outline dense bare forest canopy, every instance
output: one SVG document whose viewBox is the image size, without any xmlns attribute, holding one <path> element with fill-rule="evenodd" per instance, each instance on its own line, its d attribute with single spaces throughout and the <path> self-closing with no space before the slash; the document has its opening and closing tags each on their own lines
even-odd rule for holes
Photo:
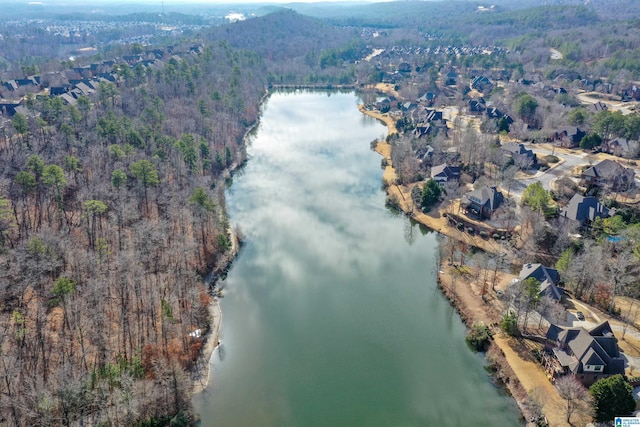
<svg viewBox="0 0 640 427">
<path fill-rule="evenodd" d="M 262 100 L 269 85 L 352 85 L 358 87 L 380 82 L 406 63 L 410 69 L 395 86 L 403 96 L 416 98 L 429 90 L 441 95 L 436 81 L 453 69 L 466 73 L 502 70 L 513 80 L 525 80 L 535 73 L 571 88 L 590 75 L 594 88 L 608 80 L 613 92 L 640 78 L 639 39 L 634 35 L 637 21 L 628 19 L 640 6 L 631 0 L 584 5 L 574 1 L 559 1 L 543 6 L 533 0 L 526 3 L 499 1 L 489 11 L 472 2 L 398 2 L 342 6 L 294 4 L 289 8 L 256 6 L 243 9 L 246 13 L 269 14 L 226 25 L 199 27 L 223 19 L 206 8 L 192 14 L 169 10 L 161 15 L 133 6 L 124 13 L 94 18 L 102 24 L 73 36 L 51 32 L 52 25 L 21 18 L 51 17 L 48 10 L 18 5 L 8 13 L 16 19 L 0 25 L 0 70 L 3 81 L 41 76 L 40 89 L 0 89 L 4 101 L 19 99 L 25 108 L 3 124 L 0 153 L 0 421 L 12 425 L 158 425 L 191 423 L 190 376 L 197 368 L 202 340 L 189 334 L 209 327 L 210 296 L 202 277 L 225 261 L 232 244 L 224 201 L 224 181 L 230 170 L 245 161 L 243 136 L 258 119 Z M 498 89 L 488 95 L 496 105 L 520 119 L 541 128 L 570 123 L 590 125 L 594 132 L 637 137 L 636 120 L 585 113 L 571 94 L 532 93 L 538 110 L 519 118 L 517 109 L 526 92 L 506 95 Z M 115 79 L 101 81 L 94 90 L 70 103 L 42 92 L 87 79 L 83 74 L 92 63 Z M 413 152 L 424 147 L 414 140 L 400 137 L 393 164 L 409 164 L 405 176 L 420 176 Z M 91 18 L 85 10 L 58 9 L 55 26 Z M 96 55 L 68 59 L 72 52 L 87 46 L 96 47 Z M 459 96 L 451 95 L 448 102 L 464 105 L 467 82 L 461 82 Z M 159 29 L 160 24 L 183 25 L 179 36 Z M 561 59 L 550 59 L 550 47 L 562 53 Z M 566 247 L 554 246 L 549 252 L 559 256 Z M 371 60 L 364 59 L 377 49 L 384 53 Z M 443 135 L 428 140 L 437 148 Z M 138 64 L 127 63 L 124 57 L 134 57 Z M 589 245 L 578 256 L 592 253 Z"/>
<path fill-rule="evenodd" d="M 12 425 L 66 425 L 76 422 L 128 425 L 188 412 L 190 388 L 189 373 L 194 367 L 202 341 L 188 335 L 198 329 L 207 330 L 210 298 L 201 278 L 227 254 L 232 243 L 224 210 L 223 171 L 245 160 L 242 138 L 248 126 L 257 120 L 259 104 L 266 84 L 262 61 L 255 53 L 237 50 L 222 42 L 209 45 L 196 54 L 188 45 L 176 46 L 162 69 L 132 68 L 122 65 L 120 83 L 101 82 L 93 97 L 81 97 L 75 105 L 64 105 L 60 98 L 30 97 L 27 115 L 16 114 L 0 147 L 2 225 L 0 283 L 2 306 L 2 390 L 1 405 L 3 418 Z"/>
</svg>

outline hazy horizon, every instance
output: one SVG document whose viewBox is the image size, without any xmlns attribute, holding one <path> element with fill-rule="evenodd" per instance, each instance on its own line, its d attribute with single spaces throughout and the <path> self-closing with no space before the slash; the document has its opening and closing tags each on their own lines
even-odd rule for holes
<svg viewBox="0 0 640 427">
<path fill-rule="evenodd" d="M 111 5 L 115 6 L 122 5 L 145 4 L 144 5 L 162 4 L 169 5 L 188 5 L 195 4 L 202 5 L 211 4 L 232 6 L 239 3 L 252 4 L 275 4 L 318 3 L 372 3 L 397 1 L 395 0 L 331 0 L 327 1 L 309 0 L 299 0 L 295 1 L 287 0 L 210 0 L 189 0 L 185 1 L 175 0 L 125 0 L 114 2 L 110 2 L 107 0 L 103 0 L 91 4 L 97 6 Z M 60 0 L 38 1 L 30 1 L 0 0 L 0 5 L 5 4 L 42 5 L 60 6 L 80 4 L 86 5 L 86 1 L 80 0 Z"/>
</svg>

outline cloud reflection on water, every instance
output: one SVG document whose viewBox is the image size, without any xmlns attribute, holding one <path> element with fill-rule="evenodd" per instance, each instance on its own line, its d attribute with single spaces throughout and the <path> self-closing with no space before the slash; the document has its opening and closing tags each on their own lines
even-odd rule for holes
<svg viewBox="0 0 640 427">
<path fill-rule="evenodd" d="M 372 240 L 367 236 L 372 232 L 371 209 L 383 209 L 383 196 L 378 185 L 383 171 L 376 167 L 379 161 L 378 155 L 367 149 L 370 140 L 384 135 L 385 128 L 373 120 L 369 123 L 371 139 L 363 139 L 363 129 L 357 126 L 352 129 L 336 126 L 344 111 L 325 112 L 313 100 L 318 94 L 308 94 L 308 99 L 302 101 L 303 108 L 294 108 L 287 103 L 271 99 L 264 115 L 284 116 L 289 120 L 264 120 L 259 135 L 252 143 L 248 168 L 254 169 L 242 179 L 241 188 L 234 189 L 234 194 L 246 193 L 254 208 L 232 214 L 233 221 L 239 223 L 247 237 L 268 246 L 256 248 L 255 264 L 265 268 L 277 265 L 285 281 L 295 285 L 306 279 L 304 271 L 313 266 L 317 275 L 328 268 L 349 278 L 360 274 L 364 270 L 375 270 L 380 264 L 382 256 L 372 259 L 371 254 L 381 249 L 384 241 L 398 238 L 397 230 L 389 227 L 374 228 L 379 238 Z M 362 171 L 363 157 L 370 158 L 371 169 Z M 262 239 L 268 234 L 278 239 Z M 272 97 L 286 97 L 286 94 L 276 94 Z M 310 131 L 309 122 L 316 124 Z M 357 110 L 351 105 L 351 114 Z M 340 94 L 332 96 L 353 96 Z M 366 175 L 376 175 L 373 179 Z"/>
</svg>

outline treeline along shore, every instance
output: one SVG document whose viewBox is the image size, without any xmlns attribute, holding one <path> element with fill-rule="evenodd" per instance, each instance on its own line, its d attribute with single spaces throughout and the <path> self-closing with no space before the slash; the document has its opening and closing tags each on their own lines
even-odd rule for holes
<svg viewBox="0 0 640 427">
<path fill-rule="evenodd" d="M 189 425 L 197 422 L 190 404 L 194 383 L 203 383 L 211 347 L 203 352 L 204 343 L 216 344 L 219 312 L 211 313 L 213 294 L 204 280 L 210 272 L 226 269 L 237 247 L 226 212 L 224 189 L 232 170 L 246 161 L 245 137 L 256 125 L 268 89 L 359 89 L 364 104 L 360 110 L 387 123 L 390 137 L 374 147 L 384 157 L 384 183 L 391 202 L 420 222 L 468 248 L 474 246 L 499 257 L 559 263 L 568 290 L 614 315 L 623 296 L 633 302 L 638 295 L 637 239 L 640 216 L 630 203 L 638 199 L 633 187 L 640 149 L 640 82 L 637 28 L 638 1 L 542 6 L 531 0 L 514 5 L 501 0 L 491 9 L 464 2 L 393 2 L 338 7 L 295 4 L 290 9 L 247 7 L 247 19 L 229 24 L 178 13 L 95 16 L 93 5 L 74 5 L 74 15 L 53 16 L 46 7 L 16 8 L 16 19 L 0 23 L 0 78 L 0 425 Z M 488 182 L 515 193 L 515 181 L 535 160 L 539 171 L 561 162 L 553 171 L 567 175 L 532 188 L 521 224 L 517 258 L 505 243 L 513 230 L 513 203 L 506 208 L 509 226 L 490 235 L 472 223 L 447 224 L 448 209 L 424 209 L 421 183 L 434 165 L 459 164 L 469 181 Z M 567 425 L 561 413 L 551 407 L 560 401 L 556 388 L 527 373 L 536 371 L 513 349 L 514 341 L 497 333 L 493 296 L 481 288 L 454 286 L 453 278 L 465 277 L 462 264 L 450 256 L 440 269 L 442 286 L 468 322 L 484 321 L 495 331 L 493 343 L 504 353 L 503 380 L 524 409 L 523 390 L 542 389 L 549 400 L 542 407 L 552 425 Z M 615 207 L 618 214 L 597 220 L 576 242 L 576 227 L 547 226 L 559 207 L 587 192 L 595 192 L 598 206 Z M 577 181 L 584 165 L 571 154 L 575 148 L 590 160 L 625 160 L 623 179 L 582 190 Z M 514 142 L 549 143 L 550 150 L 536 156 Z M 555 146 L 562 146 L 563 162 L 558 158 Z M 457 246 L 443 243 L 455 255 Z"/>
</svg>

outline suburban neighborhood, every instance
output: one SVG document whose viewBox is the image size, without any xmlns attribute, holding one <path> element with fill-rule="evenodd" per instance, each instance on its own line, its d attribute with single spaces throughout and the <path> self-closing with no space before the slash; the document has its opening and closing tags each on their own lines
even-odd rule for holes
<svg viewBox="0 0 640 427">
<path fill-rule="evenodd" d="M 257 425 L 469 425 L 585 426 L 612 425 L 614 418 L 640 416 L 640 45 L 637 30 L 640 4 L 632 0 L 586 1 L 500 0 L 490 6 L 472 2 L 332 2 L 273 4 L 63 4 L 28 2 L 7 6 L 0 36 L 0 330 L 0 425 Z"/>
<path fill-rule="evenodd" d="M 605 239 L 612 256 L 618 263 L 631 237 L 622 236 L 622 218 L 640 202 L 638 190 L 638 140 L 611 133 L 602 138 L 584 123 L 579 126 L 562 126 L 547 132 L 535 130 L 541 118 L 526 117 L 527 111 L 511 110 L 494 95 L 491 107 L 484 99 L 496 86 L 501 94 L 522 87 L 522 83 L 505 78 L 499 73 L 471 74 L 467 88 L 460 84 L 465 72 L 453 69 L 440 75 L 430 92 L 408 100 L 396 92 L 411 79 L 407 65 L 403 63 L 403 71 L 392 81 L 377 85 L 381 97 L 375 102 L 364 106 L 363 111 L 391 125 L 389 137 L 375 149 L 386 156 L 383 144 L 391 145 L 386 164 L 394 168 L 394 174 L 385 173 L 389 203 L 415 219 L 445 235 L 452 242 L 444 245 L 440 278 L 443 287 L 465 316 L 474 310 L 473 294 L 492 316 L 469 316 L 493 324 L 497 331 L 530 342 L 528 351 L 517 357 L 534 359 L 544 381 L 562 388 L 562 377 L 574 378 L 587 388 L 599 380 L 621 375 L 640 387 L 635 377 L 640 370 L 640 355 L 634 344 L 640 337 L 635 311 L 622 312 L 629 304 L 617 294 L 619 285 L 599 283 L 589 292 L 577 285 L 579 273 L 564 261 L 575 260 L 575 248 L 590 244 L 591 238 Z M 582 107 L 587 115 L 611 115 L 616 106 L 599 101 L 592 104 L 584 102 Z M 455 248 L 474 246 L 491 254 L 490 258 L 457 257 Z M 569 93 L 564 88 L 549 86 L 542 89 L 555 96 Z M 554 255 L 553 245 L 562 240 L 569 247 Z M 435 202 L 431 195 L 430 179 L 440 188 Z M 535 418 L 536 425 L 557 425 L 548 419 Z M 509 267 L 521 266 L 518 274 L 501 273 Z M 623 276 L 637 268 L 625 264 Z M 592 139 L 599 141 L 599 145 L 586 144 Z M 504 328 L 511 321 L 514 329 Z"/>
</svg>

